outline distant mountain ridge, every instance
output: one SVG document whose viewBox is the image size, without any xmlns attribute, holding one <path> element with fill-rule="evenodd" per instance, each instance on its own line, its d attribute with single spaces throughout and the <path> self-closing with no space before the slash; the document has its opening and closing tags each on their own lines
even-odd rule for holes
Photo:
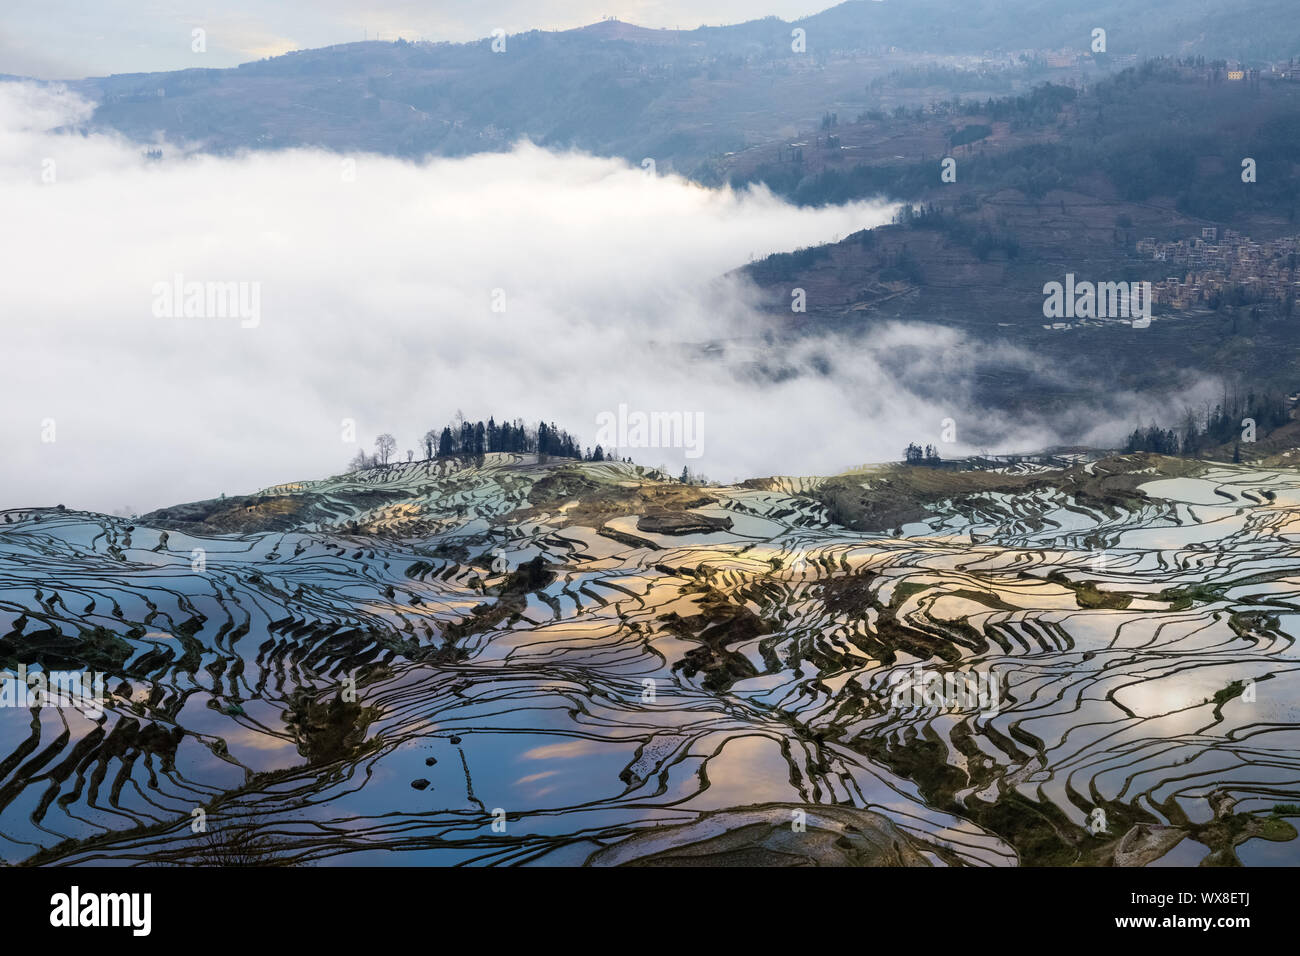
<svg viewBox="0 0 1300 956">
<path fill-rule="evenodd" d="M 854 0 L 789 23 L 774 16 L 739 24 L 682 31 L 649 29 L 613 20 L 561 32 L 532 31 L 508 36 L 505 53 L 494 53 L 490 39 L 466 43 L 361 42 L 296 52 L 231 68 L 120 75 L 78 81 L 73 86 L 100 103 L 91 125 L 116 130 L 138 140 L 195 143 L 213 152 L 312 145 L 406 156 L 459 155 L 507 148 L 523 136 L 545 145 L 640 159 L 647 155 L 689 173 L 705 158 L 778 138 L 792 125 L 805 125 L 830 107 L 867 108 L 866 84 L 877 74 L 916 62 L 916 57 L 1072 49 L 1089 55 L 1093 28 L 1106 29 L 1109 55 L 1190 54 L 1229 57 L 1284 58 L 1300 51 L 1300 31 L 1285 0 L 1164 0 L 1141 6 L 1106 0 L 1084 12 L 1065 0 L 1018 0 L 1014 3 Z M 792 50 L 794 30 L 802 30 L 805 53 Z"/>
</svg>

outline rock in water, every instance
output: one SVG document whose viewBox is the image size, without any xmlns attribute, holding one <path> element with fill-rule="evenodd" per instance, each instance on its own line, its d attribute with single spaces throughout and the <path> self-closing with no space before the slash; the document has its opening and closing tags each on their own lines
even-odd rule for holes
<svg viewBox="0 0 1300 956">
<path fill-rule="evenodd" d="M 686 512 L 653 511 L 639 517 L 636 526 L 639 531 L 669 535 L 681 535 L 704 534 L 730 530 L 734 524 L 729 517 L 714 517 Z"/>
</svg>

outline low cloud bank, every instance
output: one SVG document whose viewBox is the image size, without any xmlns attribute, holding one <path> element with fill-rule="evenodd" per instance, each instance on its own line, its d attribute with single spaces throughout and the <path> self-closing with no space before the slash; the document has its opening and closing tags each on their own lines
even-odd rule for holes
<svg viewBox="0 0 1300 956">
<path fill-rule="evenodd" d="M 758 344 L 780 321 L 753 308 L 751 289 L 725 274 L 753 258 L 827 241 L 889 220 L 893 208 L 880 202 L 800 210 L 762 190 L 708 190 L 678 177 L 652 176 L 621 161 L 519 145 L 510 153 L 412 163 L 385 157 L 298 150 L 233 157 L 183 156 L 164 145 L 160 160 L 135 143 L 78 131 L 92 107 L 55 87 L 0 83 L 0 200 L 8 221 L 0 245 L 5 280 L 0 325 L 6 344 L 7 408 L 0 427 L 5 449 L 0 507 L 54 504 L 111 511 L 137 510 L 339 472 L 359 446 L 346 442 L 348 421 L 366 448 L 380 431 L 396 434 L 399 458 L 452 415 L 546 418 L 594 446 L 601 417 L 627 410 L 689 413 L 700 423 L 698 456 L 683 448 L 620 448 L 640 463 L 690 467 L 720 481 L 772 474 L 834 472 L 865 461 L 897 459 L 907 441 L 938 441 L 944 418 L 956 421 L 958 441 L 943 453 L 972 452 L 964 422 L 1008 448 L 1048 445 L 1057 437 L 1048 424 L 993 417 L 970 404 L 969 378 L 981 362 L 1008 360 L 952 331 L 894 324 L 855 342 L 809 338 L 776 352 Z M 943 389 L 917 386 L 942 373 Z"/>
</svg>

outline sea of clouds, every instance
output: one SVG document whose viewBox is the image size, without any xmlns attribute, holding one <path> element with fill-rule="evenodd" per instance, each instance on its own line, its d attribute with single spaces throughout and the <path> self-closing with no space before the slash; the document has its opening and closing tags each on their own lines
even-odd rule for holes
<svg viewBox="0 0 1300 956">
<path fill-rule="evenodd" d="M 889 324 L 854 342 L 820 335 L 765 349 L 761 343 L 785 321 L 754 308 L 755 292 L 730 272 L 757 257 L 829 241 L 888 221 L 894 208 L 883 200 L 816 209 L 794 207 L 764 190 L 707 189 L 677 176 L 652 175 L 621 160 L 549 151 L 522 142 L 510 152 L 416 163 L 387 157 L 295 150 L 218 157 L 164 143 L 162 160 L 146 159 L 144 145 L 85 130 L 94 106 L 55 85 L 0 83 L 0 264 L 6 400 L 1 424 L 0 507 L 47 505 L 135 511 L 340 472 L 359 447 L 346 441 L 345 420 L 354 421 L 360 447 L 384 431 L 397 436 L 399 457 L 453 416 L 546 418 L 594 445 L 597 417 L 620 408 L 700 415 L 703 453 L 688 464 L 716 481 L 774 474 L 834 473 L 857 463 L 897 459 L 908 441 L 938 442 L 944 418 L 956 421 L 958 443 L 940 448 L 947 457 L 977 449 L 963 443 L 964 423 L 979 422 L 982 440 L 996 430 L 1000 450 L 1041 447 L 1056 438 L 1049 423 L 999 418 L 972 406 L 967 382 L 986 348 L 949 329 Z M 179 277 L 185 282 L 239 282 L 257 292 L 257 319 L 159 314 L 158 295 Z M 683 449 L 619 449 L 641 463 L 681 469 Z"/>
</svg>

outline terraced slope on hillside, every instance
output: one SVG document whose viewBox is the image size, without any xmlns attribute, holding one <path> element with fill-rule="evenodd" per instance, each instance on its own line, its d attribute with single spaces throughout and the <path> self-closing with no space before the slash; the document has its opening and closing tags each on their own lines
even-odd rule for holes
<svg viewBox="0 0 1300 956">
<path fill-rule="evenodd" d="M 887 466 L 829 479 L 769 479 L 726 487 L 685 487 L 630 463 L 536 463 L 531 456 L 490 455 L 481 463 L 417 462 L 163 510 L 134 521 L 69 510 L 7 510 L 0 525 L 0 667 L 105 673 L 103 708 L 0 706 L 0 854 L 6 861 L 158 863 L 769 863 L 986 865 L 1297 861 L 1290 817 L 1300 796 L 1300 695 L 1293 636 L 1300 628 L 1300 472 L 1133 456 L 963 472 Z M 946 696 L 929 674 L 958 678 Z"/>
</svg>

